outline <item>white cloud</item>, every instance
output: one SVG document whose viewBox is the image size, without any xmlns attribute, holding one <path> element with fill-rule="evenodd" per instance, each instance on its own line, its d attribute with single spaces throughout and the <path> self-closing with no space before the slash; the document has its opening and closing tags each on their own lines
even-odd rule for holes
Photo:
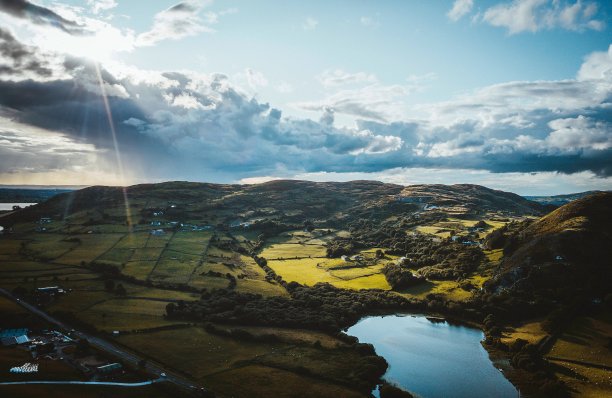
<svg viewBox="0 0 612 398">
<path fill-rule="evenodd" d="M 577 76 L 579 80 L 603 80 L 612 83 L 612 45 L 610 45 L 607 51 L 596 52 L 592 53 L 585 58 L 585 62 L 581 66 Z"/>
<path fill-rule="evenodd" d="M 319 23 L 318 20 L 315 19 L 311 17 L 307 17 L 302 24 L 302 28 L 305 30 L 312 30 L 316 29 Z"/>
<path fill-rule="evenodd" d="M 276 86 L 276 90 L 281 93 L 285 94 L 292 93 L 294 90 L 294 88 L 290 83 L 283 81 Z"/>
<path fill-rule="evenodd" d="M 156 14 L 154 18 L 154 23 L 150 30 L 137 36 L 136 44 L 140 46 L 151 46 L 163 40 L 175 40 L 205 32 L 211 33 L 215 31 L 210 25 L 216 23 L 218 18 L 216 14 L 208 14 L 205 22 L 199 15 L 202 9 L 206 6 L 212 3 L 212 1 L 206 1 L 188 0 L 179 3 L 171 7 Z"/>
<path fill-rule="evenodd" d="M 118 4 L 116 0 L 87 0 L 87 4 L 91 7 L 92 12 L 95 14 L 115 8 Z"/>
<path fill-rule="evenodd" d="M 548 123 L 549 127 L 553 130 L 546 139 L 547 147 L 553 149 L 558 149 L 564 152 L 573 152 L 583 150 L 604 150 L 612 148 L 612 124 L 604 121 L 597 121 L 581 115 L 575 118 L 566 118 L 553 120 Z"/>
<path fill-rule="evenodd" d="M 422 75 L 412 75 L 407 78 L 405 84 L 399 84 L 385 85 L 380 83 L 376 75 L 364 72 L 347 72 L 341 69 L 326 70 L 315 77 L 328 93 L 323 99 L 312 101 L 304 101 L 291 104 L 298 108 L 311 111 L 323 111 L 328 109 L 340 115 L 347 115 L 363 119 L 381 121 L 404 120 L 407 114 L 405 100 L 410 94 L 421 91 L 426 87 L 426 83 L 436 78 L 436 73 L 429 73 Z"/>
<path fill-rule="evenodd" d="M 383 121 L 397 119 L 398 115 L 404 113 L 402 99 L 410 93 L 409 89 L 405 86 L 399 85 L 382 85 L 377 83 L 354 89 L 344 89 L 336 92 L 319 101 L 309 101 L 296 103 L 293 105 L 304 110 L 317 111 L 321 111 L 327 109 L 332 109 L 335 113 L 349 115 L 364 119 Z"/>
<path fill-rule="evenodd" d="M 315 78 L 326 88 L 344 85 L 360 83 L 377 83 L 378 81 L 377 77 L 373 74 L 370 74 L 363 72 L 350 73 L 340 69 L 334 70 L 326 70 Z"/>
<path fill-rule="evenodd" d="M 455 0 L 451 9 L 447 14 L 448 18 L 453 21 L 457 21 L 467 14 L 472 10 L 473 6 L 473 0 Z"/>
<path fill-rule="evenodd" d="M 263 73 L 255 70 L 251 68 L 247 68 L 242 71 L 234 75 L 231 80 L 235 84 L 245 92 L 251 95 L 256 95 L 259 89 L 268 86 L 269 82 Z"/>
<path fill-rule="evenodd" d="M 579 0 L 573 2 L 562 0 L 515 0 L 490 7 L 483 13 L 482 20 L 493 26 L 506 28 L 511 35 L 523 32 L 535 32 L 545 29 L 559 28 L 572 31 L 601 30 L 605 27 L 605 21 L 593 18 L 597 12 L 597 4 L 590 2 L 583 2 Z"/>
<path fill-rule="evenodd" d="M 363 130 L 355 133 L 354 135 L 367 139 L 368 143 L 366 146 L 350 152 L 351 154 L 355 155 L 363 153 L 370 154 L 381 154 L 399 150 L 402 146 L 403 142 L 400 137 L 379 135 L 375 134 L 368 130 Z"/>
<path fill-rule="evenodd" d="M 612 186 L 612 178 L 601 178 L 588 171 L 571 174 L 562 174 L 554 172 L 547 172 L 525 173 L 520 172 L 500 173 L 493 173 L 487 170 L 459 168 L 415 168 L 394 168 L 379 172 L 348 172 L 344 173 L 328 172 L 300 173 L 283 177 L 315 181 L 340 181 L 363 180 L 375 180 L 403 185 L 428 184 L 463 184 L 467 183 L 483 185 L 495 189 L 513 192 L 523 195 L 548 195 L 565 194 L 599 189 Z M 276 179 L 281 177 L 266 177 Z"/>
<path fill-rule="evenodd" d="M 274 181 L 282 179 L 282 177 L 266 176 L 259 176 L 257 177 L 251 177 L 243 178 L 238 181 L 239 184 L 259 184 L 267 182 Z"/>
</svg>

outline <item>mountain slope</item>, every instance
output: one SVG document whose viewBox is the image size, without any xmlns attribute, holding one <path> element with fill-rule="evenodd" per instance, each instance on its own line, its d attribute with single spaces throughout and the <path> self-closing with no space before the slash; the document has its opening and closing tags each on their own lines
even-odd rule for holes
<svg viewBox="0 0 612 398">
<path fill-rule="evenodd" d="M 585 295 L 600 298 L 611 292 L 610 281 L 612 277 L 612 193 L 602 192 L 566 204 L 531 224 L 511 234 L 507 239 L 505 250 L 506 257 L 502 263 L 497 275 L 487 285 L 489 290 L 497 292 L 508 290 L 531 296 L 547 297 L 556 300 L 564 300 L 576 295 Z"/>
<path fill-rule="evenodd" d="M 188 220 L 219 224 L 227 224 L 238 221 L 249 222 L 263 219 L 286 223 L 302 223 L 309 220 L 328 225 L 342 225 L 349 221 L 357 219 L 383 220 L 391 215 L 421 210 L 422 204 L 416 203 L 410 198 L 427 197 L 427 202 L 431 205 L 459 208 L 459 213 L 482 214 L 487 211 L 496 211 L 517 214 L 541 214 L 543 207 L 514 194 L 474 185 L 422 185 L 406 187 L 374 181 L 322 182 L 280 180 L 254 185 L 237 185 L 183 182 L 172 182 L 136 185 L 125 188 L 96 186 L 53 197 L 48 201 L 2 218 L 2 225 L 8 226 L 21 221 L 35 221 L 42 217 L 61 219 L 80 212 L 95 212 L 108 216 L 120 217 L 121 208 L 125 214 L 125 199 L 135 223 L 149 211 L 160 210 L 180 221 Z M 95 213 L 87 216 L 97 218 Z"/>
<path fill-rule="evenodd" d="M 435 184 L 427 185 L 416 185 L 408 186 L 402 190 L 401 197 L 406 198 L 411 198 L 432 205 L 450 208 L 451 207 L 463 209 L 467 211 L 500 211 L 518 214 L 533 214 L 538 215 L 543 213 L 543 207 L 539 204 L 528 200 L 516 194 L 492 189 L 478 185 L 468 184 L 445 185 Z"/>
</svg>

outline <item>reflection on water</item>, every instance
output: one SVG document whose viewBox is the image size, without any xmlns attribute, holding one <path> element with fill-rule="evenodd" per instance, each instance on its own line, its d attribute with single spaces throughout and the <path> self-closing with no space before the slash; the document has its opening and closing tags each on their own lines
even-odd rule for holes
<svg viewBox="0 0 612 398">
<path fill-rule="evenodd" d="M 364 318 L 348 330 L 348 334 L 358 337 L 360 342 L 373 344 L 378 355 L 383 356 L 390 365 L 384 379 L 424 398 L 449 397 L 463 398 L 494 397 L 502 398 L 518 396 L 517 390 L 491 362 L 486 351 L 480 343 L 484 337 L 482 331 L 470 327 L 451 325 L 445 322 L 433 322 L 422 316 L 381 316 Z"/>
</svg>

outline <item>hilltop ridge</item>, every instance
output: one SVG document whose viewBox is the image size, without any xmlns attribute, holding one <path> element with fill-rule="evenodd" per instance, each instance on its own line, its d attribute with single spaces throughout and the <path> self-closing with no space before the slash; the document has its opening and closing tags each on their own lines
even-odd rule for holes
<svg viewBox="0 0 612 398">
<path fill-rule="evenodd" d="M 228 222 L 236 218 L 265 218 L 285 222 L 302 222 L 307 219 L 329 220 L 336 223 L 343 223 L 354 217 L 377 218 L 382 219 L 398 212 L 415 211 L 427 206 L 427 210 L 437 210 L 451 212 L 458 215 L 481 213 L 487 211 L 538 215 L 544 213 L 544 207 L 512 193 L 495 190 L 476 185 L 424 185 L 404 186 L 376 181 L 361 180 L 345 182 L 317 182 L 297 180 L 276 180 L 259 184 L 220 184 L 178 181 L 120 187 L 94 186 L 55 196 L 45 202 L 3 217 L 2 222 L 6 226 L 18 220 L 35 220 L 44 216 L 60 218 L 89 209 L 100 209 L 116 206 L 127 198 L 128 202 L 141 203 L 132 209 L 131 214 L 138 214 L 145 207 L 165 207 L 170 203 L 177 205 L 176 213 L 182 210 L 181 215 L 187 218 L 221 209 L 226 212 L 217 222 Z"/>
</svg>

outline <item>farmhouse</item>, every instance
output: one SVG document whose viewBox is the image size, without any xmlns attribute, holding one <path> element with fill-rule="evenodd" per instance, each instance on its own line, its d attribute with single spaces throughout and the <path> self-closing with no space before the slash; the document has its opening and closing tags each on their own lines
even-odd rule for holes
<svg viewBox="0 0 612 398">
<path fill-rule="evenodd" d="M 65 293 L 65 290 L 61 288 L 58 286 L 48 286 L 50 287 L 45 287 L 37 288 L 35 292 L 39 295 L 52 297 L 61 294 Z"/>
<path fill-rule="evenodd" d="M 27 335 L 28 329 L 22 328 L 24 329 L 7 329 L 0 331 L 0 342 L 5 346 L 24 344 L 30 341 Z"/>
<path fill-rule="evenodd" d="M 51 223 L 51 218 L 49 217 L 41 217 L 39 221 L 39 224 L 46 224 Z"/>
<path fill-rule="evenodd" d="M 151 230 L 150 234 L 154 236 L 161 236 L 165 235 L 165 231 L 162 229 L 157 229 L 155 230 Z"/>
</svg>

